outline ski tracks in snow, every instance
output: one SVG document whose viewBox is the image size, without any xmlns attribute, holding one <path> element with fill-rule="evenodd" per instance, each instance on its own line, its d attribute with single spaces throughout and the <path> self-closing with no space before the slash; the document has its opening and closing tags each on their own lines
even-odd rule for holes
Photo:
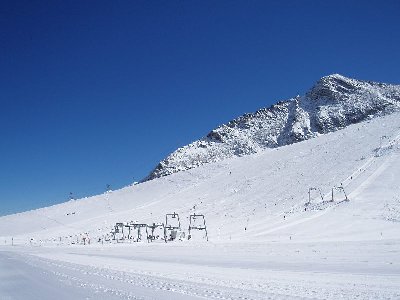
<svg viewBox="0 0 400 300">
<path fill-rule="evenodd" d="M 370 274 L 328 273 L 293 271 L 275 271 L 267 269 L 263 270 L 242 268 L 225 270 L 222 278 L 219 273 L 200 272 L 195 270 L 191 274 L 189 265 L 185 276 L 172 271 L 170 279 L 167 274 L 160 274 L 137 270 L 124 271 L 108 267 L 105 259 L 103 264 L 90 265 L 90 258 L 86 257 L 88 261 L 83 264 L 33 255 L 15 254 L 16 259 L 20 260 L 41 272 L 50 274 L 50 278 L 54 279 L 66 286 L 66 290 L 77 289 L 83 294 L 93 295 L 84 299 L 208 299 L 230 300 L 287 299 L 337 299 L 341 298 L 354 299 L 393 299 L 400 296 L 396 291 L 395 282 L 391 283 L 395 276 L 389 275 L 384 278 Z M 380 285 L 391 287 L 385 291 Z M 382 282 L 375 286 L 374 279 Z M 77 259 L 86 258 L 79 254 Z M 125 261 L 129 264 L 133 262 Z"/>
<path fill-rule="evenodd" d="M 248 300 L 252 299 L 256 300 L 261 299 L 287 299 L 287 295 L 283 295 L 271 293 L 268 296 L 264 293 L 259 291 L 243 290 L 239 288 L 216 286 L 207 284 L 176 280 L 150 275 L 118 271 L 107 268 L 102 268 L 46 259 L 42 258 L 29 256 L 29 259 L 25 261 L 35 267 L 46 270 L 63 283 L 76 288 L 90 289 L 97 296 L 93 299 L 177 299 L 218 299 L 222 300 L 235 299 Z M 291 297 L 294 299 L 302 299 L 299 297 Z"/>
<path fill-rule="evenodd" d="M 359 167 L 341 183 L 343 187 L 347 187 L 352 182 L 362 174 L 366 172 L 380 157 L 387 153 L 381 149 L 391 149 L 400 142 L 400 132 L 397 132 L 395 137 L 379 147 L 374 155 L 369 158 Z M 305 217 L 300 212 L 301 217 L 291 221 L 286 220 L 283 225 L 281 220 L 278 224 L 282 224 L 258 233 L 254 236 L 260 236 L 264 235 L 283 229 L 307 222 L 320 217 L 324 215 L 334 207 L 343 202 L 333 202 L 334 205 L 328 206 L 324 209 L 314 213 L 312 215 Z M 392 156 L 390 156 L 385 158 L 383 162 L 377 166 L 375 170 L 364 180 L 349 194 L 349 198 L 353 199 L 357 197 L 364 189 L 388 167 Z M 323 196 L 324 200 L 330 195 L 330 191 Z M 301 210 L 303 212 L 303 206 Z"/>
</svg>

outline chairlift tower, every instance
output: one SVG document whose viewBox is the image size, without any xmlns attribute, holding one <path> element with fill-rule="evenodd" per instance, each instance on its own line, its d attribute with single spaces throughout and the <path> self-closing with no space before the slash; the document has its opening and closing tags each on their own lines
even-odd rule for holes
<svg viewBox="0 0 400 300">
<path fill-rule="evenodd" d="M 116 236 L 116 233 L 120 233 L 122 234 L 122 238 L 120 239 L 124 240 L 125 239 L 124 232 L 124 223 L 116 223 L 115 227 L 114 228 L 114 240 Z"/>
<path fill-rule="evenodd" d="M 112 240 L 116 240 L 116 233 L 115 228 L 113 228 L 110 233 L 112 237 Z"/>
<path fill-rule="evenodd" d="M 309 195 L 308 203 L 306 203 L 307 205 L 311 204 L 311 193 L 312 191 L 316 191 L 318 192 L 320 196 L 322 201 L 324 201 L 324 199 L 322 193 L 320 189 L 315 187 L 310 187 L 308 191 L 308 197 Z"/>
<path fill-rule="evenodd" d="M 142 236 L 145 232 L 146 236 L 146 239 L 148 243 L 149 241 L 149 236 L 147 226 L 147 224 L 136 224 L 135 227 L 136 230 L 137 228 L 137 239 L 136 241 L 138 242 L 142 240 Z M 144 232 L 142 232 L 142 229 L 144 229 Z"/>
<path fill-rule="evenodd" d="M 168 240 L 168 234 L 166 233 L 170 232 L 169 236 L 171 241 L 177 238 L 178 231 L 181 231 L 181 226 L 179 214 L 175 213 L 170 214 L 166 214 L 166 219 L 164 229 L 164 238 L 166 243 Z M 174 221 L 172 220 L 175 220 L 174 224 L 170 224 Z"/>
<path fill-rule="evenodd" d="M 149 239 L 148 228 L 147 230 L 148 225 L 147 224 L 131 223 L 129 224 L 127 224 L 126 227 L 129 227 L 129 237 L 130 239 L 131 228 L 137 232 L 136 241 L 137 242 L 141 241 L 142 239 L 143 234 L 145 233 L 146 237 L 146 239 L 149 243 Z M 144 231 L 143 233 L 143 229 L 144 227 Z"/>
<path fill-rule="evenodd" d="M 158 228 L 162 229 L 163 233 L 165 230 L 165 228 L 164 223 L 154 223 L 150 225 L 147 225 L 147 227 L 151 229 L 151 234 L 149 236 L 149 241 L 151 242 L 157 239 L 157 237 L 155 235 L 155 230 Z"/>
<path fill-rule="evenodd" d="M 334 202 L 334 193 L 335 189 L 337 191 L 341 191 L 344 195 L 345 196 L 345 200 L 343 201 L 349 201 L 349 200 L 343 186 L 343 184 L 339 185 L 341 186 L 335 186 L 332 188 L 331 201 L 332 202 Z"/>
<path fill-rule="evenodd" d="M 106 185 L 106 190 L 104 195 L 105 197 L 107 207 L 110 212 L 114 212 L 113 208 L 112 208 L 110 203 L 109 194 L 112 192 L 111 185 L 109 184 Z"/>
<path fill-rule="evenodd" d="M 189 219 L 188 238 L 189 240 L 191 237 L 191 230 L 197 230 L 201 231 L 204 230 L 206 239 L 208 242 L 208 236 L 205 218 L 205 216 L 201 214 L 195 214 L 195 213 L 190 215 Z M 200 220 L 200 225 L 199 222 L 199 221 L 196 220 Z"/>
</svg>

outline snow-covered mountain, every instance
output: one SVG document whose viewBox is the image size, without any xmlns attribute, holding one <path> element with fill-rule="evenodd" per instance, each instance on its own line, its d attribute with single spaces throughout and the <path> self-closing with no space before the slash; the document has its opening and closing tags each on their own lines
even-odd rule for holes
<svg viewBox="0 0 400 300">
<path fill-rule="evenodd" d="M 188 229 L 188 215 L 194 212 L 206 215 L 210 241 L 232 241 L 255 240 L 259 242 L 268 242 L 294 235 L 304 240 L 339 240 L 382 239 L 378 232 L 385 232 L 385 238 L 399 237 L 400 211 L 400 188 L 398 184 L 400 173 L 400 111 L 380 117 L 350 125 L 343 129 L 311 139 L 278 148 L 269 148 L 254 154 L 207 164 L 184 172 L 180 172 L 106 193 L 18 214 L 0 217 L 0 241 L 13 239 L 16 244 L 27 244 L 31 238 L 46 244 L 58 243 L 61 236 L 63 244 L 70 244 L 86 232 L 95 240 L 109 233 L 116 222 L 136 221 L 147 224 L 164 222 L 166 213 L 176 212 L 180 214 L 183 228 Z M 343 186 L 350 201 L 343 201 L 343 194 L 335 195 L 335 202 L 330 202 L 332 189 L 336 186 Z M 311 186 L 318 188 L 324 196 L 324 200 L 314 193 L 311 205 L 304 205 L 309 199 L 308 190 Z"/>
<path fill-rule="evenodd" d="M 183 172 L 179 172 L 88 198 L 73 200 L 57 205 L 0 218 L 0 299 L 53 299 L 55 294 L 58 299 L 338 299 L 400 299 L 400 176 L 400 112 L 394 112 L 298 143 L 264 150 L 254 154 L 211 163 Z M 380 114 L 396 108 L 398 88 L 383 86 L 380 94 L 378 85 L 372 84 L 374 93 L 365 101 L 349 92 L 346 99 L 337 99 L 333 104 L 345 111 L 354 110 L 352 114 L 336 113 L 333 118 L 331 107 L 325 115 L 321 105 L 319 118 L 309 113 L 303 120 L 309 120 L 310 136 L 329 131 L 373 114 Z M 179 213 L 182 231 L 188 233 L 192 213 L 205 215 L 209 242 L 204 237 L 204 230 L 191 231 L 191 238 L 166 243 L 162 238 L 150 242 L 145 237 L 137 243 L 133 237 L 139 232 L 125 228 L 115 239 L 110 239 L 111 230 L 117 222 L 143 224 L 166 223 L 166 214 Z M 316 94 L 316 105 L 324 101 L 322 95 L 340 88 L 331 77 L 324 80 L 306 95 L 309 105 Z M 288 109 L 296 100 L 274 106 Z M 289 124 L 293 133 L 304 127 Z M 304 110 L 304 99 L 296 104 Z M 239 123 L 231 128 L 240 132 Z M 274 113 L 272 108 L 264 113 Z"/>
<path fill-rule="evenodd" d="M 283 146 L 312 138 L 318 135 L 334 131 L 375 116 L 391 112 L 398 109 L 400 105 L 400 85 L 395 85 L 352 79 L 336 74 L 321 78 L 304 96 L 298 96 L 288 100 L 279 102 L 271 107 L 261 109 L 254 113 L 246 114 L 214 129 L 204 137 L 190 144 L 180 148 L 161 161 L 145 180 L 149 180 L 197 167 L 206 163 L 220 161 L 235 156 L 241 156 L 256 153 L 263 149 Z"/>
</svg>

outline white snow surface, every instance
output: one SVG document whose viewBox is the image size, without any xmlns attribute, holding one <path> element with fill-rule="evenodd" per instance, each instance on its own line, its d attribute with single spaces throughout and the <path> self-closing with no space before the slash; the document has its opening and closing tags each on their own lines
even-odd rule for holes
<svg viewBox="0 0 400 300">
<path fill-rule="evenodd" d="M 234 157 L 99 195 L 45 208 L 0 218 L 0 299 L 102 299 L 341 299 L 400 299 L 400 139 L 400 112 L 393 113 L 367 120 L 315 138 L 241 157 Z M 193 239 L 166 243 L 162 241 L 133 243 L 97 242 L 118 222 L 136 221 L 143 223 L 164 222 L 166 213 L 179 212 L 183 228 L 188 228 L 188 215 L 195 212 L 206 215 L 209 242 L 201 238 L 200 231 Z M 324 201 L 319 198 L 317 193 L 311 192 L 311 203 L 307 205 L 309 186 L 321 189 Z M 333 186 L 343 186 L 348 198 L 339 190 L 334 190 L 334 201 L 330 203 Z M 83 245 L 82 236 L 90 237 L 91 245 Z"/>
</svg>

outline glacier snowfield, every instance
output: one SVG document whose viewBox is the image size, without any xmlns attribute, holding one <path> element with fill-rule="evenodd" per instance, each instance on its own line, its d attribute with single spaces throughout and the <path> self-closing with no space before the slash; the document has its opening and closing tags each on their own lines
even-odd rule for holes
<svg viewBox="0 0 400 300">
<path fill-rule="evenodd" d="M 0 299 L 265 299 L 400 299 L 400 112 L 375 118 L 305 141 L 273 149 L 267 149 L 252 155 L 228 159 L 95 196 L 71 201 L 54 206 L 0 218 Z M 112 228 L 116 222 L 136 221 L 143 223 L 164 222 L 166 213 L 179 212 L 183 228 L 187 229 L 189 215 L 193 213 L 205 214 L 209 241 L 202 239 L 201 232 L 193 234 L 193 239 L 166 243 L 162 241 L 146 242 L 99 242 Z M 91 245 L 83 245 L 82 238 L 84 234 L 91 238 Z M 319 189 L 323 197 L 313 189 L 310 204 L 308 191 L 311 187 Z M 343 187 L 346 195 L 339 188 L 332 191 L 332 187 Z"/>
</svg>

